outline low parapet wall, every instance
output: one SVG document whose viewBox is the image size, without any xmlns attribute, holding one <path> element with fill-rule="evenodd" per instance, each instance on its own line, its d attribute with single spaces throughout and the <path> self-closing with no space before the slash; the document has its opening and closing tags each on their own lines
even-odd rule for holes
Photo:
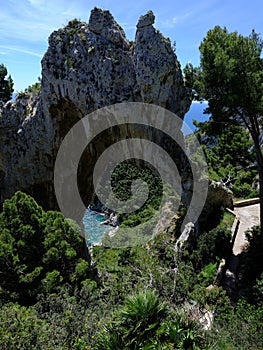
<svg viewBox="0 0 263 350">
<path fill-rule="evenodd" d="M 253 199 L 241 200 L 243 201 L 234 202 L 234 207 L 242 207 L 251 205 L 260 203 L 260 199 L 258 198 L 251 198 Z"/>
<path fill-rule="evenodd" d="M 231 230 L 232 232 L 231 241 L 231 246 L 230 250 L 227 255 L 226 259 L 222 259 L 219 265 L 216 275 L 214 284 L 220 286 L 222 281 L 225 276 L 225 275 L 230 257 L 234 244 L 237 234 L 240 223 L 240 220 L 236 213 L 232 210 L 228 208 L 225 209 L 235 217 Z M 255 203 L 250 203 L 253 204 Z"/>
</svg>

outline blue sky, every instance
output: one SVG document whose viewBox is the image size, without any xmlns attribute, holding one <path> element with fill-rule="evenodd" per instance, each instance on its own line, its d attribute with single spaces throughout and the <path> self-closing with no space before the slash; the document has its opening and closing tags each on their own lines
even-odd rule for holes
<svg viewBox="0 0 263 350">
<path fill-rule="evenodd" d="M 137 21 L 140 15 L 144 14 L 149 10 L 153 10 L 156 16 L 155 25 L 165 36 L 170 38 L 172 42 L 176 41 L 176 52 L 183 68 L 187 62 L 191 62 L 195 65 L 199 65 L 199 54 L 198 47 L 208 30 L 212 29 L 215 25 L 226 26 L 229 31 L 236 31 L 247 36 L 253 28 L 263 36 L 263 22 L 262 18 L 263 6 L 262 0 L 201 0 L 197 1 L 190 0 L 184 1 L 180 0 L 156 0 L 152 1 L 142 0 L 137 2 L 114 0 L 77 0 L 73 1 L 63 0 L 2 0 L 1 4 L 0 19 L 0 62 L 5 64 L 15 83 L 15 91 L 20 91 L 37 81 L 37 77 L 41 75 L 41 59 L 48 46 L 48 37 L 52 31 L 64 26 L 74 17 L 88 22 L 91 9 L 95 6 L 110 10 L 117 21 L 125 30 L 128 39 L 133 40 Z"/>
</svg>

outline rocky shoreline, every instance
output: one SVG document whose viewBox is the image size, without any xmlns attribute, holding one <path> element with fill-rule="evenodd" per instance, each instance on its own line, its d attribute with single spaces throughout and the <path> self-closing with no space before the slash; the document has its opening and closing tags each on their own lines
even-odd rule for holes
<svg viewBox="0 0 263 350">
<path fill-rule="evenodd" d="M 120 224 L 118 220 L 117 214 L 114 213 L 109 211 L 109 209 L 95 206 L 89 205 L 88 209 L 93 213 L 97 215 L 99 215 L 105 218 L 106 219 L 98 224 L 101 226 L 109 226 L 112 228 L 105 234 L 107 234 L 111 237 L 113 237 L 116 233 L 119 228 Z M 95 243 L 91 245 L 101 245 L 101 241 L 100 243 Z"/>
</svg>

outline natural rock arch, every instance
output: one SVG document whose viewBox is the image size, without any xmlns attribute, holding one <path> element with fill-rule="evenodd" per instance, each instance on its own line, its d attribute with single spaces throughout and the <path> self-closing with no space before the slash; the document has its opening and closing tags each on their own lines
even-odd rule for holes
<svg viewBox="0 0 263 350">
<path fill-rule="evenodd" d="M 91 13 L 89 24 L 73 20 L 64 28 L 52 33 L 49 39 L 49 47 L 42 60 L 41 95 L 20 95 L 13 104 L 8 104 L 3 108 L 0 123 L 1 152 L 0 157 L 3 161 L 1 168 L 1 201 L 10 196 L 18 189 L 23 190 L 33 195 L 45 209 L 58 209 L 53 186 L 53 170 L 57 152 L 64 137 L 73 125 L 88 113 L 102 107 L 125 101 L 152 103 L 168 109 L 183 118 L 190 106 L 190 95 L 184 84 L 180 65 L 168 39 L 164 38 L 153 26 L 155 16 L 150 12 L 139 19 L 135 41 L 131 43 L 125 37 L 124 32 L 109 12 L 95 8 Z M 93 195 L 92 172 L 96 159 L 105 147 L 123 138 L 134 137 L 135 130 L 120 127 L 111 132 L 106 132 L 101 139 L 97 137 L 89 146 L 79 167 L 79 187 L 84 202 L 88 204 Z M 187 170 L 180 150 L 173 145 L 172 152 L 179 160 L 187 178 Z M 139 133 L 147 139 L 147 127 Z M 168 144 L 164 136 L 162 145 Z"/>
</svg>

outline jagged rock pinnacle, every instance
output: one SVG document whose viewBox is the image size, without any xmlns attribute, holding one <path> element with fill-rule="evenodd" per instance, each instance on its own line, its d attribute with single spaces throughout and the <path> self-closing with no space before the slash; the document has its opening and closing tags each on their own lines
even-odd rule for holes
<svg viewBox="0 0 263 350">
<path fill-rule="evenodd" d="M 116 44 L 122 45 L 123 44 L 127 46 L 128 42 L 125 36 L 125 34 L 123 30 L 120 26 L 114 19 L 114 18 L 109 11 L 103 10 L 95 7 L 91 12 L 91 14 L 89 20 L 89 30 L 104 37 L 108 40 Z"/>
<path fill-rule="evenodd" d="M 114 28 L 116 23 L 113 17 L 109 11 L 102 10 L 98 8 L 95 7 L 91 12 L 89 20 L 89 29 L 94 32 L 98 34 L 101 34 L 104 28 Z"/>
<path fill-rule="evenodd" d="M 147 14 L 140 17 L 138 23 L 137 22 L 137 27 L 138 29 L 146 27 L 151 26 L 154 24 L 155 18 L 155 17 L 152 11 L 148 11 L 148 13 Z"/>
</svg>

